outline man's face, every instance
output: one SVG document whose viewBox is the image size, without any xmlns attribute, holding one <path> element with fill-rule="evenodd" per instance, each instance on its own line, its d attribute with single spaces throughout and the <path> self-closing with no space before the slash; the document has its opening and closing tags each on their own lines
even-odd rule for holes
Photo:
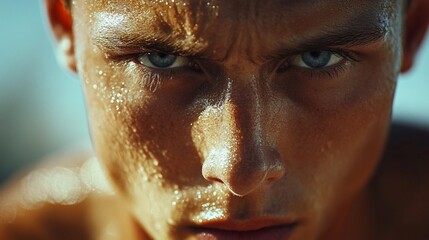
<svg viewBox="0 0 429 240">
<path fill-rule="evenodd" d="M 128 209 L 143 228 L 156 239 L 185 239 L 197 236 L 223 236 L 227 230 L 253 230 L 265 227 L 270 234 L 294 240 L 313 239 L 322 235 L 368 181 L 380 157 L 389 123 L 396 76 L 400 68 L 402 11 L 401 1 L 322 0 L 318 1 L 232 1 L 224 0 L 104 1 L 78 0 L 72 7 L 77 61 L 86 94 L 94 147 Z"/>
</svg>

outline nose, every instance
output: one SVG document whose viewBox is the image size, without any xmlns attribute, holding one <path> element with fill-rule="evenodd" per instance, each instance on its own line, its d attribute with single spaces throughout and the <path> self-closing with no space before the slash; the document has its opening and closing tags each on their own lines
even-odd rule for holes
<svg viewBox="0 0 429 240">
<path fill-rule="evenodd" d="M 237 150 L 231 150 L 227 148 L 213 149 L 205 161 L 203 165 L 202 171 L 204 178 L 210 181 L 217 182 L 224 184 L 231 193 L 238 196 L 245 196 L 255 191 L 259 188 L 268 184 L 271 184 L 282 177 L 285 171 L 283 165 L 275 152 L 272 150 L 262 147 L 258 147 L 255 149 L 251 149 L 241 146 L 236 148 Z"/>
<path fill-rule="evenodd" d="M 240 92 L 229 89 L 221 108 L 206 119 L 216 123 L 211 124 L 216 127 L 210 131 L 205 131 L 205 134 L 211 134 L 205 138 L 211 139 L 207 144 L 206 151 L 202 168 L 202 175 L 207 180 L 224 184 L 231 193 L 238 196 L 245 196 L 268 184 L 271 184 L 282 177 L 285 171 L 283 162 L 278 151 L 274 147 L 269 145 L 266 140 L 270 133 L 268 127 L 264 125 L 263 101 L 255 86 L 250 86 L 250 88 L 240 88 Z"/>
</svg>

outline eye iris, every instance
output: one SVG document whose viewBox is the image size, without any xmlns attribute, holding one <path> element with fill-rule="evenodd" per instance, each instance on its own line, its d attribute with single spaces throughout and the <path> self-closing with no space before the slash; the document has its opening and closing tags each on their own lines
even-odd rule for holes
<svg viewBox="0 0 429 240">
<path fill-rule="evenodd" d="M 302 61 L 307 65 L 312 68 L 319 68 L 324 67 L 328 64 L 331 59 L 332 55 L 332 53 L 328 51 L 314 51 L 312 52 L 308 52 L 301 55 Z"/>
<path fill-rule="evenodd" d="M 148 56 L 148 60 L 156 67 L 161 68 L 171 67 L 169 66 L 173 65 L 176 60 L 177 56 L 168 54 L 160 53 L 148 53 L 147 58 Z"/>
</svg>

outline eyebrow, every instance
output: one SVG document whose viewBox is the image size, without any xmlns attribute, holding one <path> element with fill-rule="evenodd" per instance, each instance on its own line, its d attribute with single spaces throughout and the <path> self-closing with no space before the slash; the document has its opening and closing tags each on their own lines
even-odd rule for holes
<svg viewBox="0 0 429 240">
<path fill-rule="evenodd" d="M 108 53 L 119 55 L 126 53 L 137 53 L 145 50 L 150 51 L 157 51 L 165 53 L 196 57 L 197 58 L 207 58 L 207 46 L 201 47 L 196 47 L 195 41 L 188 39 L 172 35 L 171 32 L 153 31 L 144 31 L 141 29 L 137 31 L 129 31 L 127 27 L 107 24 L 101 24 L 99 28 L 93 31 L 92 38 L 96 45 Z M 325 49 L 329 47 L 347 47 L 362 46 L 377 42 L 385 37 L 387 33 L 387 29 L 382 23 L 375 21 L 368 16 L 361 15 L 344 23 L 326 27 L 313 36 L 293 36 L 284 43 L 272 54 L 263 57 L 262 59 L 268 59 L 300 53 L 307 51 Z"/>
<path fill-rule="evenodd" d="M 157 35 L 153 34 L 147 35 L 143 34 L 139 35 L 127 34 L 118 34 L 110 32 L 109 33 L 95 34 L 92 38 L 96 45 L 108 53 L 114 54 L 118 54 L 130 53 L 138 51 L 155 51 L 164 53 L 175 54 L 186 56 L 196 56 L 203 55 L 204 50 L 200 48 L 196 49 L 190 44 L 183 41 L 178 41 L 173 37 L 160 34 Z"/>
<path fill-rule="evenodd" d="M 378 42 L 381 40 L 386 38 L 388 30 L 385 24 L 380 21 L 376 21 L 367 14 L 362 14 L 343 23 L 338 24 L 326 27 L 318 32 L 318 33 L 311 36 L 299 36 L 291 40 L 292 44 L 285 44 L 278 49 L 273 54 L 264 56 L 262 59 L 270 59 L 278 57 L 283 57 L 297 54 L 308 51 L 322 50 L 328 48 L 336 47 L 347 48 L 370 45 Z"/>
<path fill-rule="evenodd" d="M 185 56 L 193 56 L 202 55 L 205 50 L 201 47 L 197 47 L 191 36 L 188 35 L 182 36 L 183 34 L 179 36 L 173 34 L 171 28 L 167 27 L 163 28 L 158 26 L 156 32 L 152 29 L 144 29 L 145 26 L 134 26 L 132 22 L 126 17 L 120 14 L 104 14 L 101 21 L 97 22 L 91 30 L 90 37 L 94 44 L 100 48 L 108 54 L 117 55 L 128 53 L 140 52 L 146 50 L 164 52 L 162 53 L 179 54 Z"/>
<path fill-rule="evenodd" d="M 386 36 L 387 31 L 383 27 L 373 24 L 375 25 L 368 25 L 362 26 L 356 25 L 351 27 L 347 26 L 343 26 L 335 27 L 330 30 L 325 30 L 323 31 L 315 37 L 304 37 L 300 42 L 296 48 L 296 50 L 305 49 L 305 50 L 312 49 L 319 49 L 324 47 L 333 46 L 337 46 L 350 47 L 366 45 L 376 42 L 382 39 Z"/>
</svg>

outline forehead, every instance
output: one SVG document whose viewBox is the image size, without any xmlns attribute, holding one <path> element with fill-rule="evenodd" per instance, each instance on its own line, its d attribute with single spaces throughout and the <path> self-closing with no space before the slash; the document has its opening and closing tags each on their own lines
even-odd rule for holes
<svg viewBox="0 0 429 240">
<path fill-rule="evenodd" d="M 114 39 L 118 36 L 124 41 L 132 41 L 144 35 L 146 39 L 172 38 L 183 45 L 187 44 L 195 48 L 207 46 L 226 46 L 235 41 L 238 37 L 263 44 L 267 41 L 272 45 L 276 39 L 284 38 L 291 42 L 298 41 L 303 37 L 307 37 L 322 31 L 330 31 L 330 28 L 348 26 L 356 28 L 376 25 L 388 31 L 395 12 L 399 6 L 400 0 L 149 0 L 103 0 L 99 1 L 87 0 L 82 0 L 89 16 L 95 38 Z"/>
<path fill-rule="evenodd" d="M 251 23 L 261 22 L 262 19 L 268 23 L 278 23 L 279 20 L 291 19 L 290 23 L 286 20 L 285 24 L 298 24 L 292 21 L 298 17 L 308 17 L 315 21 L 326 18 L 325 14 L 337 18 L 364 11 L 376 13 L 388 11 L 392 11 L 394 3 L 399 0 L 130 0 L 126 1 L 116 0 L 101 0 L 95 2 L 92 0 L 84 0 L 90 6 L 92 11 L 114 12 L 119 14 L 128 15 L 133 14 L 135 20 L 143 19 L 147 22 L 158 21 L 169 23 L 182 23 L 187 22 L 195 24 L 201 23 L 232 22 L 243 21 Z M 308 15 L 313 12 L 316 15 Z"/>
</svg>

